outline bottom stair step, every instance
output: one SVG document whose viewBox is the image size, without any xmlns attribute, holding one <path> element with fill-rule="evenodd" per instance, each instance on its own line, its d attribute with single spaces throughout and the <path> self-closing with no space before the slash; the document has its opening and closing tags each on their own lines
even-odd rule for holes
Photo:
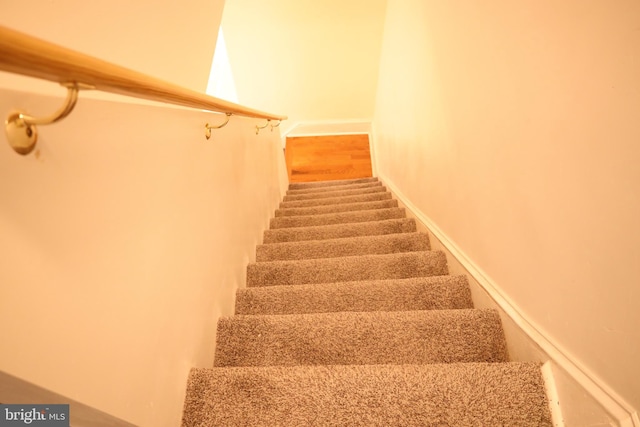
<svg viewBox="0 0 640 427">
<path fill-rule="evenodd" d="M 183 427 L 225 426 L 493 426 L 552 426 L 539 363 L 499 363 L 491 364 L 473 363 L 468 364 L 334 366 L 262 367 L 193 369 L 190 374 L 182 424 Z"/>
</svg>

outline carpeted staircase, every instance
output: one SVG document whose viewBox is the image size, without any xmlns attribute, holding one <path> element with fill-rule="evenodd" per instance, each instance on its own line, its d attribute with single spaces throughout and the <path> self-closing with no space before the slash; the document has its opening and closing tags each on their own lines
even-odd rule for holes
<svg viewBox="0 0 640 427">
<path fill-rule="evenodd" d="M 509 362 L 501 321 L 496 311 L 474 309 L 468 284 L 464 276 L 449 276 L 444 253 L 430 250 L 428 235 L 416 232 L 416 226 L 376 178 L 292 184 L 256 251 L 256 261 L 247 267 L 247 287 L 237 292 L 236 315 L 219 320 L 214 367 L 193 369 L 189 379 L 182 426 L 552 426 L 539 364 Z"/>
</svg>

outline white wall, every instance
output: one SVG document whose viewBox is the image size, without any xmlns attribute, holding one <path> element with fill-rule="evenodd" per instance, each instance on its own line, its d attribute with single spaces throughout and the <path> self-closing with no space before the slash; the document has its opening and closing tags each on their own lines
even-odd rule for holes
<svg viewBox="0 0 640 427">
<path fill-rule="evenodd" d="M 0 25 L 4 26 L 125 67 L 201 92 L 206 90 L 211 63 L 225 0 L 191 0 L 187 3 L 168 0 L 95 0 L 89 1 L 67 0 L 21 0 L 0 2 Z"/>
<path fill-rule="evenodd" d="M 270 111 L 279 111 L 289 116 L 289 120 L 283 124 L 283 130 L 300 121 L 317 120 L 369 119 L 373 116 L 379 59 L 386 0 L 275 0 L 271 1 L 251 0 L 227 0 L 222 21 L 231 67 L 237 88 L 238 102 Z"/>
<path fill-rule="evenodd" d="M 255 133 L 256 120 L 233 117 L 227 127 L 215 131 L 210 142 L 204 139 L 204 123 L 221 121 L 220 115 L 185 110 L 88 99 L 81 97 L 74 113 L 56 125 L 40 127 L 40 144 L 28 158 L 17 155 L 9 148 L 3 131 L 0 138 L 0 323 L 4 326 L 0 347 L 0 370 L 140 426 L 177 426 L 180 420 L 189 368 L 212 366 L 217 317 L 232 313 L 236 288 L 244 285 L 246 267 L 279 200 L 286 173 L 278 132 Z M 50 112 L 59 106 L 60 99 L 4 89 L 0 94 L 0 116 L 17 107 L 38 115 Z M 11 396 L 4 395 L 0 399 L 7 404 Z"/>
<path fill-rule="evenodd" d="M 640 3 L 635 0 L 599 1 L 534 1 L 450 2 L 415 0 L 388 0 L 374 125 L 377 166 L 380 176 L 401 191 L 406 198 L 497 285 L 544 334 L 597 381 L 636 408 L 640 408 L 640 312 L 636 309 L 640 296 L 640 228 L 637 221 L 640 216 L 640 124 L 640 30 Z"/>
</svg>

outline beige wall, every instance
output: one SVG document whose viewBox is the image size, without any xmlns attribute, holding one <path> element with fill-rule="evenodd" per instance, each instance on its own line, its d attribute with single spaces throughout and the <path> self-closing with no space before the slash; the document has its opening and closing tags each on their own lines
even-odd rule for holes
<svg viewBox="0 0 640 427">
<path fill-rule="evenodd" d="M 640 228 L 637 221 L 640 216 L 640 78 L 640 3 L 635 0 L 599 1 L 534 1 L 450 2 L 415 0 L 388 0 L 374 127 L 377 168 L 381 177 L 394 185 L 483 271 L 545 335 L 591 374 L 636 408 L 640 408 L 640 328 L 640 311 L 636 308 L 640 297 Z"/>
<path fill-rule="evenodd" d="M 31 157 L 21 157 L 9 150 L 3 131 L 0 140 L 0 324 L 5 325 L 0 352 L 0 370 L 140 426 L 172 426 L 179 425 L 188 370 L 194 366 L 212 366 L 216 318 L 232 311 L 235 289 L 244 283 L 245 267 L 280 196 L 286 174 L 276 132 L 255 136 L 252 120 L 235 118 L 208 143 L 203 136 L 204 122 L 220 120 L 209 113 L 91 100 L 106 96 L 96 92 L 83 92 L 73 114 L 58 125 L 40 128 L 40 147 Z M 0 24 L 198 91 L 205 91 L 224 0 L 202 0 L 179 3 L 168 1 L 25 1 L 0 3 Z M 11 108 L 20 108 L 37 115 L 46 115 L 58 108 L 65 92 L 56 85 L 0 72 L 0 114 L 3 118 Z M 14 396 L 3 394 L 0 401 L 11 402 Z"/>
<path fill-rule="evenodd" d="M 219 115 L 183 110 L 81 98 L 74 112 L 59 124 L 40 128 L 40 145 L 32 155 L 23 158 L 10 150 L 3 131 L 0 136 L 0 322 L 3 328 L 0 350 L 0 370 L 140 426 L 179 426 L 189 368 L 212 366 L 217 317 L 232 313 L 236 288 L 244 285 L 246 267 L 281 196 L 281 185 L 287 177 L 277 131 L 255 134 L 256 120 L 233 117 L 228 126 L 215 132 L 210 142 L 204 139 L 204 123 L 221 121 Z M 61 99 L 5 90 L 0 93 L 0 114 L 18 106 L 37 115 L 57 109 Z M 5 394 L 0 401 L 11 402 Z"/>
<path fill-rule="evenodd" d="M 146 74 L 201 92 L 206 90 L 211 63 L 225 0 L 191 0 L 187 2 L 178 2 L 170 0 L 93 0 L 89 1 L 67 0 L 22 0 L 0 2 L 0 25 L 5 26 Z M 0 84 L 4 81 L 0 75 Z"/>
<path fill-rule="evenodd" d="M 299 121 L 372 118 L 374 109 L 376 84 L 386 0 L 276 0 L 272 1 L 252 0 L 226 0 L 222 26 L 227 44 L 232 73 L 235 80 L 239 102 L 263 109 L 277 111 L 290 116 L 283 129 Z"/>
</svg>

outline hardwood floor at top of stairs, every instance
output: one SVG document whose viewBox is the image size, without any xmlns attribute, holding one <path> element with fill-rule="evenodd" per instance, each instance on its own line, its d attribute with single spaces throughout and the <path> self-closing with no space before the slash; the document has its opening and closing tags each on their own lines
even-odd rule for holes
<svg viewBox="0 0 640 427">
<path fill-rule="evenodd" d="M 503 330 L 497 311 L 474 309 L 466 277 L 449 275 L 444 253 L 431 250 L 428 235 L 420 233 L 376 178 L 353 180 L 292 184 L 256 251 L 256 261 L 247 266 L 247 287 L 237 291 L 236 315 L 219 319 L 214 367 L 191 370 L 183 416 L 183 427 L 206 426 L 551 426 L 551 420 L 539 364 L 509 362 Z"/>
<path fill-rule="evenodd" d="M 354 135 L 339 135 L 296 137 L 288 137 L 286 141 L 285 158 L 289 179 L 291 183 L 302 182 L 347 179 L 366 177 L 372 177 L 372 169 L 369 145 L 369 139 L 367 134 L 358 134 Z"/>
</svg>

